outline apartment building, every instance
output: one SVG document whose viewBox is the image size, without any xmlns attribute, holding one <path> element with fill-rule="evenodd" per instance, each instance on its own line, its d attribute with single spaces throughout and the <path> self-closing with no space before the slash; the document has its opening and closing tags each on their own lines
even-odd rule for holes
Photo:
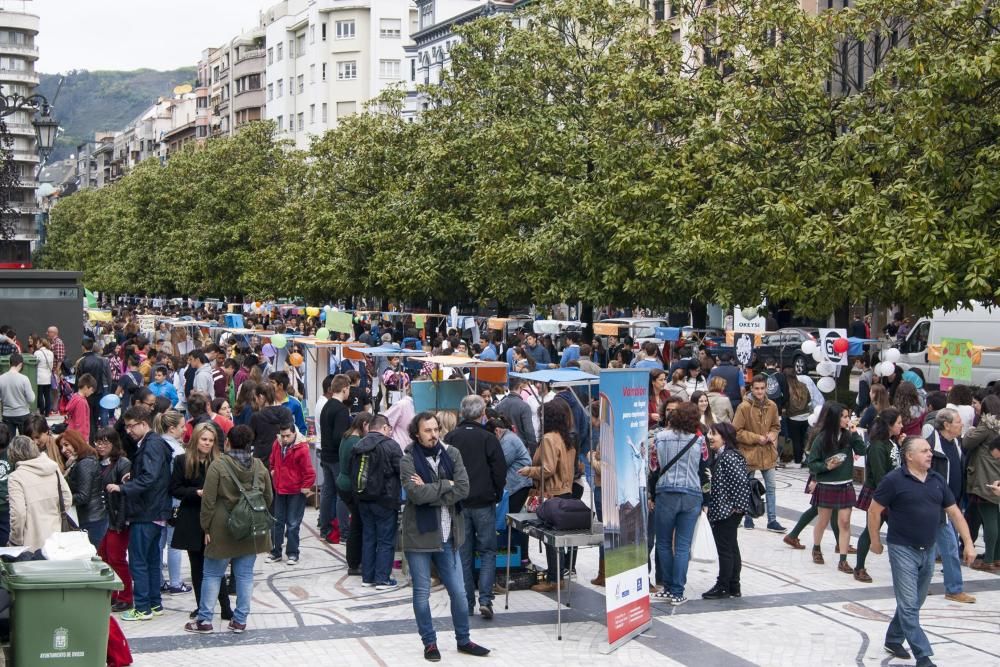
<svg viewBox="0 0 1000 667">
<path fill-rule="evenodd" d="M 404 49 L 416 27 L 417 11 L 413 0 L 285 0 L 261 13 L 261 25 L 265 31 L 266 55 L 266 118 L 276 122 L 282 135 L 293 140 L 297 148 L 306 148 L 313 137 L 337 126 L 339 120 L 363 110 L 366 103 L 388 87 L 396 85 L 405 88 L 407 77 L 404 67 L 406 56 Z"/>
<path fill-rule="evenodd" d="M 201 140 L 211 136 L 230 136 L 246 123 L 264 118 L 264 108 L 265 56 L 264 43 L 265 36 L 263 28 L 255 28 L 236 37 L 219 47 L 204 50 L 198 65 L 198 78 L 194 90 L 197 99 L 196 128 L 196 138 Z"/>
</svg>

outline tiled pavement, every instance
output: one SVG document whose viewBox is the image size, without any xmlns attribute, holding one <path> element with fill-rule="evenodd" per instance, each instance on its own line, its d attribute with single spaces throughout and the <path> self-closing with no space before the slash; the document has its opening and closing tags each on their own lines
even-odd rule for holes
<svg viewBox="0 0 1000 667">
<path fill-rule="evenodd" d="M 688 581 L 689 604 L 676 608 L 654 603 L 654 626 L 644 635 L 609 654 L 601 650 L 605 639 L 603 590 L 589 586 L 598 560 L 596 549 L 581 550 L 578 565 L 580 580 L 573 586 L 572 609 L 564 609 L 563 641 L 556 641 L 554 598 L 529 591 L 512 592 L 509 610 L 504 610 L 502 597 L 495 601 L 495 620 L 471 619 L 473 640 L 493 649 L 490 660 L 534 666 L 547 665 L 688 665 L 699 667 L 757 665 L 913 665 L 912 661 L 889 660 L 881 647 L 885 629 L 894 607 L 887 557 L 871 555 L 867 563 L 873 584 L 862 584 L 837 571 L 832 535 L 825 535 L 826 566 L 813 565 L 808 551 L 791 550 L 758 522 L 756 531 L 739 531 L 744 562 L 742 600 L 702 601 L 699 594 L 714 584 L 715 564 L 691 562 Z M 246 635 L 190 635 L 181 630 L 194 603 L 192 594 L 165 598 L 166 614 L 154 620 L 125 626 L 137 664 L 163 667 L 199 664 L 282 667 L 322 664 L 365 665 L 420 665 L 421 646 L 412 615 L 409 587 L 382 593 L 361 587 L 358 577 L 347 578 L 342 546 L 326 546 L 309 526 L 315 526 L 315 511 L 310 510 L 303 524 L 302 556 L 298 567 L 266 564 L 258 558 L 252 611 Z M 1000 666 L 1000 577 L 963 568 L 968 590 L 979 598 L 973 606 L 945 601 L 939 572 L 921 616 L 940 665 Z M 809 500 L 802 492 L 806 471 L 793 468 L 778 472 L 779 518 L 789 529 Z M 433 591 L 431 601 L 445 663 L 478 664 L 484 661 L 455 653 L 446 593 L 440 589 Z M 852 515 L 855 535 L 863 528 L 863 514 Z M 531 556 L 536 563 L 545 564 L 535 544 Z M 811 544 L 811 528 L 802 533 L 803 544 Z M 216 630 L 224 625 L 215 617 Z"/>
</svg>

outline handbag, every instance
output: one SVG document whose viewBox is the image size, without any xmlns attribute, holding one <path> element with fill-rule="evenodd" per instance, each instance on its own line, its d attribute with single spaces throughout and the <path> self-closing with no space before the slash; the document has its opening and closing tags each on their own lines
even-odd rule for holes
<svg viewBox="0 0 1000 667">
<path fill-rule="evenodd" d="M 758 518 L 764 515 L 766 510 L 764 496 L 766 489 L 763 483 L 755 477 L 748 481 L 750 494 L 748 514 L 751 518 Z"/>
<path fill-rule="evenodd" d="M 79 519 L 75 507 L 71 506 L 66 508 L 61 491 L 63 482 L 60 478 L 61 476 L 57 478 L 57 495 L 60 512 L 61 522 L 61 532 L 70 532 L 80 530 L 79 525 Z"/>
<path fill-rule="evenodd" d="M 696 561 L 705 562 L 715 562 L 718 557 L 717 549 L 711 527 L 706 514 L 701 512 L 696 524 L 691 550 L 691 559 Z"/>
</svg>

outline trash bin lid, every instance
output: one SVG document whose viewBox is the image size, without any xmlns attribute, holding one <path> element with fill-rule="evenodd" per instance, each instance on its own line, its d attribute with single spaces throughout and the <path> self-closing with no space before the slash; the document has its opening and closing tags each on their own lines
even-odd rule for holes
<svg viewBox="0 0 1000 667">
<path fill-rule="evenodd" d="M 100 588 L 115 589 L 121 585 L 112 569 L 101 560 L 48 561 L 44 560 L 7 563 L 3 565 L 3 585 L 10 590 L 21 590 L 55 588 Z"/>
</svg>

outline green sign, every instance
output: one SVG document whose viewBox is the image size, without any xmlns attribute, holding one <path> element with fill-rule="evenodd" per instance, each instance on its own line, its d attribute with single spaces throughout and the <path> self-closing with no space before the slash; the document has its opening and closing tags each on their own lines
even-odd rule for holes
<svg viewBox="0 0 1000 667">
<path fill-rule="evenodd" d="M 941 342 L 940 369 L 940 377 L 950 379 L 955 382 L 971 382 L 973 359 L 975 352 L 973 341 L 969 339 L 944 338 Z"/>
</svg>

